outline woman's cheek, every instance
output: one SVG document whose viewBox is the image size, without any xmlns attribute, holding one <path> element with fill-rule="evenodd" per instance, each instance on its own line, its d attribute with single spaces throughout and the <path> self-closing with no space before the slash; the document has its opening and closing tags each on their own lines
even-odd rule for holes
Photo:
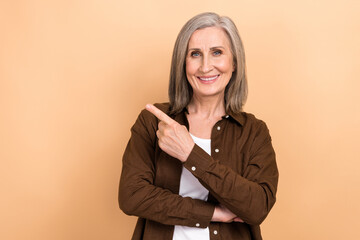
<svg viewBox="0 0 360 240">
<path fill-rule="evenodd" d="M 187 74 L 195 74 L 198 68 L 198 63 L 196 61 L 192 60 L 193 61 L 187 61 L 186 64 L 186 70 Z"/>
</svg>

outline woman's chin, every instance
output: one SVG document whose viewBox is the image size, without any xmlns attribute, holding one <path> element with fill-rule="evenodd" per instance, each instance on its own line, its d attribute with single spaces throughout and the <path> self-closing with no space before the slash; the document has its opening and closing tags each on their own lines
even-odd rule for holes
<svg viewBox="0 0 360 240">
<path fill-rule="evenodd" d="M 204 98 L 215 97 L 224 96 L 224 90 L 221 91 L 217 90 L 213 90 L 211 91 L 193 91 L 193 95 L 196 97 L 200 98 Z"/>
</svg>

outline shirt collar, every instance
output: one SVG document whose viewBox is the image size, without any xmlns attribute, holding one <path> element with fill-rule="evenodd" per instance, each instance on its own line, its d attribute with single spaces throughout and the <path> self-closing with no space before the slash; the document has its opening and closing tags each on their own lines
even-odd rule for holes
<svg viewBox="0 0 360 240">
<path fill-rule="evenodd" d="M 230 110 L 226 112 L 226 116 L 225 114 L 222 118 L 228 119 L 229 117 L 233 119 L 238 123 L 243 126 L 245 122 L 245 118 L 243 114 L 241 113 L 235 113 Z M 188 115 L 188 111 L 186 106 L 183 110 L 184 115 L 186 112 Z"/>
<path fill-rule="evenodd" d="M 243 126 L 245 122 L 245 118 L 243 113 L 242 112 L 240 113 L 235 113 L 230 110 L 228 111 L 227 112 L 225 116 L 223 116 L 223 118 L 227 118 L 231 117 L 233 119 L 238 123 Z"/>
</svg>

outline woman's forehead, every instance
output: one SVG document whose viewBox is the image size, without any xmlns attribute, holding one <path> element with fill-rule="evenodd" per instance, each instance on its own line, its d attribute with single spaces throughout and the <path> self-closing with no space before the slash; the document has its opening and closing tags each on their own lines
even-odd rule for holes
<svg viewBox="0 0 360 240">
<path fill-rule="evenodd" d="M 194 32 L 190 38 L 188 46 L 188 48 L 197 48 L 210 47 L 208 48 L 219 46 L 226 47 L 230 47 L 230 42 L 226 33 L 222 28 L 218 27 L 206 27 L 208 28 L 199 29 Z"/>
</svg>

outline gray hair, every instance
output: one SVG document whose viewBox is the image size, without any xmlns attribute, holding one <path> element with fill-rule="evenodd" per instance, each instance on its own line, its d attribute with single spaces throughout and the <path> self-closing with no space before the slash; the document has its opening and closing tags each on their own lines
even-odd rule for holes
<svg viewBox="0 0 360 240">
<path fill-rule="evenodd" d="M 189 40 L 192 35 L 196 30 L 214 26 L 222 28 L 225 32 L 230 40 L 232 56 L 235 69 L 229 82 L 225 89 L 225 106 L 227 111 L 231 111 L 235 113 L 240 113 L 247 98 L 248 91 L 246 71 L 245 56 L 243 45 L 237 29 L 233 21 L 229 17 L 223 16 L 222 17 L 215 13 L 207 12 L 195 16 L 188 21 L 183 27 L 179 33 L 176 40 L 173 52 L 170 73 L 169 89 L 168 91 L 170 103 L 171 114 L 176 114 L 183 110 L 189 103 L 192 97 L 193 91 L 186 77 L 185 62 Z"/>
</svg>

